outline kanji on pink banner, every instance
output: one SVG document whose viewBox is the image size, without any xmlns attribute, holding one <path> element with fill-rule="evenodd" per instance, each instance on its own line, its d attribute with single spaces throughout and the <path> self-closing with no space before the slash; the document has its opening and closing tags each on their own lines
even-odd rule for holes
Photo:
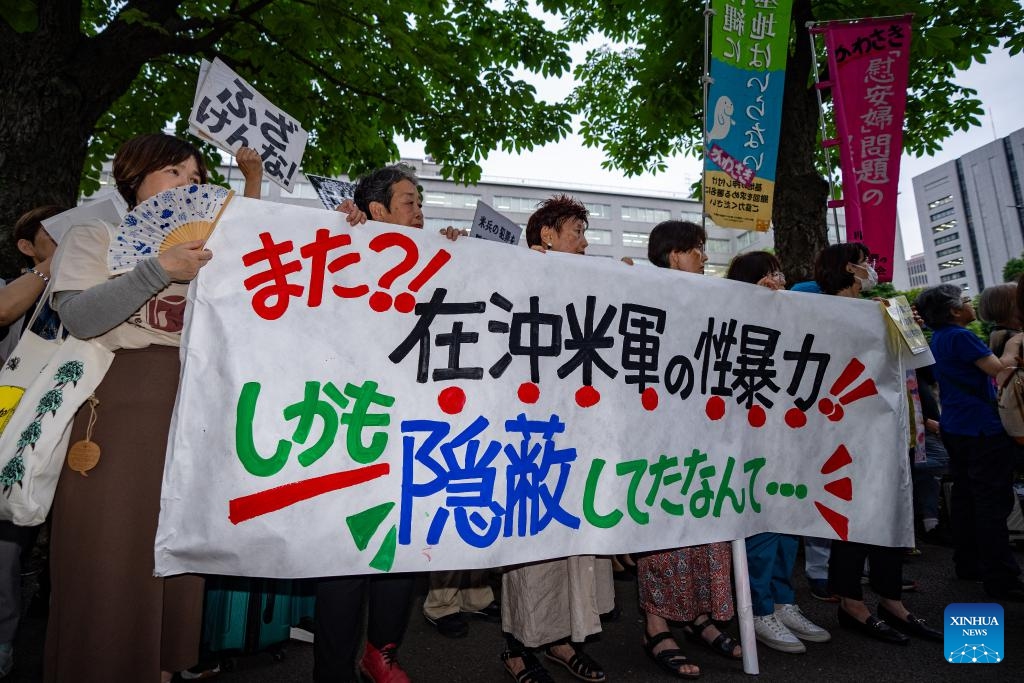
<svg viewBox="0 0 1024 683">
<path fill-rule="evenodd" d="M 831 23 L 820 28 L 825 38 L 841 162 L 843 193 L 848 241 L 864 242 L 872 253 L 880 281 L 892 281 L 897 209 L 897 195 L 909 66 L 911 16 L 906 16 Z"/>
</svg>

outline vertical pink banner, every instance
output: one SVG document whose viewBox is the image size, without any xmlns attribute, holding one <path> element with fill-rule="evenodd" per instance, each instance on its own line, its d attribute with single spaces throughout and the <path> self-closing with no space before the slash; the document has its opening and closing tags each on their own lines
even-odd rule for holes
<svg viewBox="0 0 1024 683">
<path fill-rule="evenodd" d="M 894 247 L 896 235 L 897 195 L 909 66 L 911 15 L 901 17 L 858 20 L 854 22 L 834 22 L 823 27 L 828 61 L 841 163 L 843 195 L 848 240 L 866 243 L 875 259 L 880 281 L 892 281 Z"/>
</svg>

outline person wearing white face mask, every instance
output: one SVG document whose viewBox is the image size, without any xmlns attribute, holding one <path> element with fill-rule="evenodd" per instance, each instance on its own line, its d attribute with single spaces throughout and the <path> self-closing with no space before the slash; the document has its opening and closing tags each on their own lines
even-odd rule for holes
<svg viewBox="0 0 1024 683">
<path fill-rule="evenodd" d="M 829 589 L 839 597 L 838 620 L 840 626 L 891 644 L 907 645 L 910 635 L 930 640 L 942 641 L 943 635 L 909 612 L 902 602 L 902 549 L 832 540 L 828 568 Z M 878 276 L 869 262 L 870 252 L 861 242 L 829 245 L 819 253 L 815 263 L 815 279 L 823 293 L 850 298 L 857 298 L 877 285 Z M 870 585 L 879 598 L 878 617 L 873 616 L 864 601 L 861 578 L 866 558 L 870 563 Z M 897 453 L 892 457 L 906 457 L 906 453 Z"/>
</svg>

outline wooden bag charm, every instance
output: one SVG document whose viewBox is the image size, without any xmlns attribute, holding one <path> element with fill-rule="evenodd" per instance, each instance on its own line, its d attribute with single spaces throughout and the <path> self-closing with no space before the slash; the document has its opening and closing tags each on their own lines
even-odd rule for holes
<svg viewBox="0 0 1024 683">
<path fill-rule="evenodd" d="M 97 419 L 96 408 L 99 402 L 94 395 L 86 399 L 90 409 L 90 415 L 85 439 L 78 441 L 70 446 L 67 457 L 67 463 L 69 468 L 80 473 L 84 476 L 88 476 L 86 472 L 94 468 L 99 462 L 101 451 L 100 446 L 91 440 L 93 428 Z"/>
</svg>

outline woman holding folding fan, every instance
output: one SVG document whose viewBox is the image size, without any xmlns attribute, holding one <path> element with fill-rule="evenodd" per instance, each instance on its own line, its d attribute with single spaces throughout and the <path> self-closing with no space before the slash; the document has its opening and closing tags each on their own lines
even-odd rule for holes
<svg viewBox="0 0 1024 683">
<path fill-rule="evenodd" d="M 73 227 L 62 241 L 56 260 L 52 300 L 68 332 L 82 339 L 94 339 L 116 353 L 113 362 L 93 398 L 77 413 L 70 443 L 86 440 L 99 446 L 98 460 L 78 466 L 79 472 L 63 467 L 54 500 L 51 539 L 52 596 L 45 652 L 44 675 L 45 681 L 170 681 L 174 672 L 196 664 L 202 615 L 203 580 L 196 576 L 154 577 L 153 547 L 158 519 L 165 450 L 179 376 L 179 350 L 187 284 L 212 257 L 203 240 L 187 241 L 140 260 L 131 271 L 112 278 L 107 258 L 117 226 L 97 221 Z M 195 146 L 168 135 L 151 133 L 127 141 L 113 158 L 113 173 L 118 190 L 131 208 L 166 190 L 207 181 L 206 165 Z"/>
</svg>

